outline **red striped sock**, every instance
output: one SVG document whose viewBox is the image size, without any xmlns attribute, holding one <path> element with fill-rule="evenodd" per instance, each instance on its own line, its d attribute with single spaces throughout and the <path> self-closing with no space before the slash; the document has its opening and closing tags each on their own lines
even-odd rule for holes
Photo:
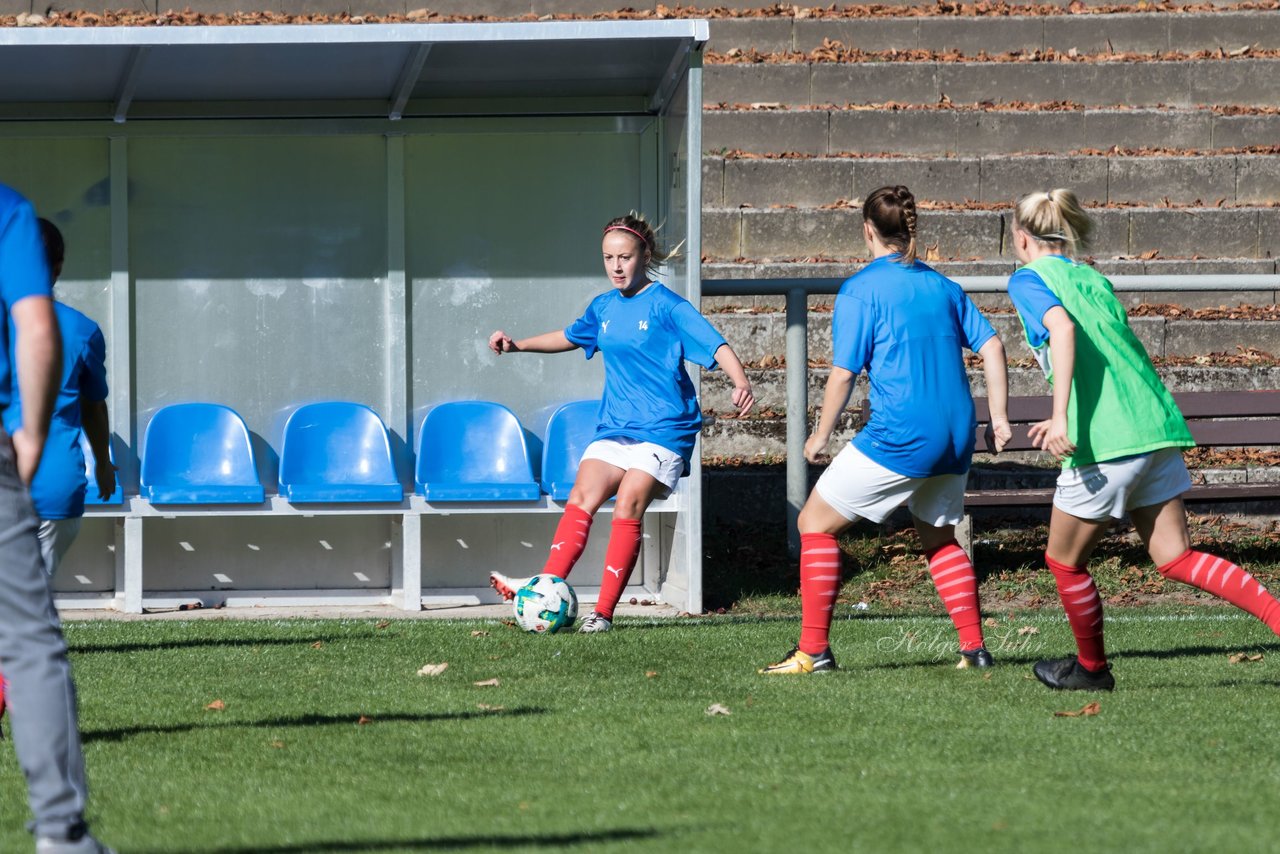
<svg viewBox="0 0 1280 854">
<path fill-rule="evenodd" d="M 565 580 L 585 549 L 592 521 L 592 515 L 576 505 L 567 505 L 554 535 L 548 558 L 542 572 Z"/>
<path fill-rule="evenodd" d="M 810 655 L 820 654 L 829 647 L 829 636 L 833 610 L 841 579 L 841 555 L 836 536 L 822 533 L 801 534 L 801 559 L 800 563 L 802 614 L 801 634 L 799 644 L 800 650 Z"/>
<path fill-rule="evenodd" d="M 614 518 L 612 525 L 611 535 L 606 552 L 605 567 L 595 611 L 607 619 L 612 619 L 614 610 L 636 563 L 642 541 L 642 521 L 637 519 L 622 519 Z"/>
<path fill-rule="evenodd" d="M 978 592 L 978 582 L 969 557 L 955 540 L 926 553 L 930 572 L 937 590 L 958 633 L 961 650 L 972 650 L 984 646 Z"/>
<path fill-rule="evenodd" d="M 1166 577 L 1194 586 L 1220 597 L 1261 620 L 1276 634 L 1280 634 L 1280 603 L 1248 572 L 1228 560 L 1206 553 L 1190 549 L 1178 558 L 1158 568 L 1159 572 Z"/>
<path fill-rule="evenodd" d="M 1074 567 L 1055 561 L 1046 554 L 1045 560 L 1056 581 L 1057 589 L 1078 647 L 1078 658 L 1081 665 L 1091 671 L 1101 670 L 1106 664 L 1103 637 L 1103 616 L 1102 603 L 1093 580 L 1085 567 Z"/>
</svg>

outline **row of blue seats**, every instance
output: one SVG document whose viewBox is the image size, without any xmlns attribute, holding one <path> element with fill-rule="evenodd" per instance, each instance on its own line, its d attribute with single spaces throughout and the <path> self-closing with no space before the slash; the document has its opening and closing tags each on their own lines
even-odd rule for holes
<svg viewBox="0 0 1280 854">
<path fill-rule="evenodd" d="M 515 414 L 501 404 L 482 401 L 449 402 L 435 406 L 424 419 L 419 435 L 415 480 L 417 492 L 430 502 L 536 501 L 544 492 L 556 500 L 567 500 L 581 455 L 594 436 L 600 401 L 586 400 L 563 404 L 551 415 L 544 438 L 540 482 L 535 480 L 525 432 Z M 265 497 L 247 427 L 241 417 L 229 407 L 210 403 L 184 403 L 164 407 L 156 412 L 144 433 L 139 494 L 155 504 L 261 503 Z M 343 502 L 402 502 L 404 492 L 395 470 L 387 428 L 378 415 L 366 406 L 345 401 L 303 405 L 291 415 L 285 426 L 279 462 L 279 494 L 292 503 Z M 89 504 L 122 503 L 121 490 L 104 503 L 91 487 Z M 92 458 L 86 447 L 86 462 L 92 484 Z"/>
</svg>

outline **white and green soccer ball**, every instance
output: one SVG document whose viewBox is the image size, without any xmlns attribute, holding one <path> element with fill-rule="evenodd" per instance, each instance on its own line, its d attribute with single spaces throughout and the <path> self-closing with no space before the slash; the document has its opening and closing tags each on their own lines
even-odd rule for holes
<svg viewBox="0 0 1280 854">
<path fill-rule="evenodd" d="M 516 594 L 514 601 L 514 612 L 517 623 L 527 631 L 539 634 L 552 633 L 572 625 L 577 617 L 578 603 L 576 593 L 562 578 L 549 574 L 540 574 L 532 578 Z"/>
</svg>

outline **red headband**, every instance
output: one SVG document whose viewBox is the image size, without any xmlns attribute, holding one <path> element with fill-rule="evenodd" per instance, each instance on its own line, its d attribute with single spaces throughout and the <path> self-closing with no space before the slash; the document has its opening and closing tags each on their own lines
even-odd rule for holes
<svg viewBox="0 0 1280 854">
<path fill-rule="evenodd" d="M 649 242 L 642 233 L 625 225 L 618 224 L 614 225 L 606 226 L 605 233 L 612 230 L 624 230 L 629 232 L 641 239 L 643 245 L 647 248 L 649 248 Z"/>
</svg>

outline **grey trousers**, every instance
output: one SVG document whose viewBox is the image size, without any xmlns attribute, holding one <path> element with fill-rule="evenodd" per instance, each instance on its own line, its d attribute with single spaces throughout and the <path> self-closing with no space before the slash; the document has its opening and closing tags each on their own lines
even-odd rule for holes
<svg viewBox="0 0 1280 854">
<path fill-rule="evenodd" d="M 66 647 L 37 537 L 38 520 L 28 494 L 17 476 L 9 437 L 0 430 L 0 669 L 9 684 L 6 693 L 15 752 L 28 784 L 28 794 L 37 836 L 64 838 L 82 828 L 86 796 L 86 779 L 77 722 L 76 696 Z"/>
</svg>

